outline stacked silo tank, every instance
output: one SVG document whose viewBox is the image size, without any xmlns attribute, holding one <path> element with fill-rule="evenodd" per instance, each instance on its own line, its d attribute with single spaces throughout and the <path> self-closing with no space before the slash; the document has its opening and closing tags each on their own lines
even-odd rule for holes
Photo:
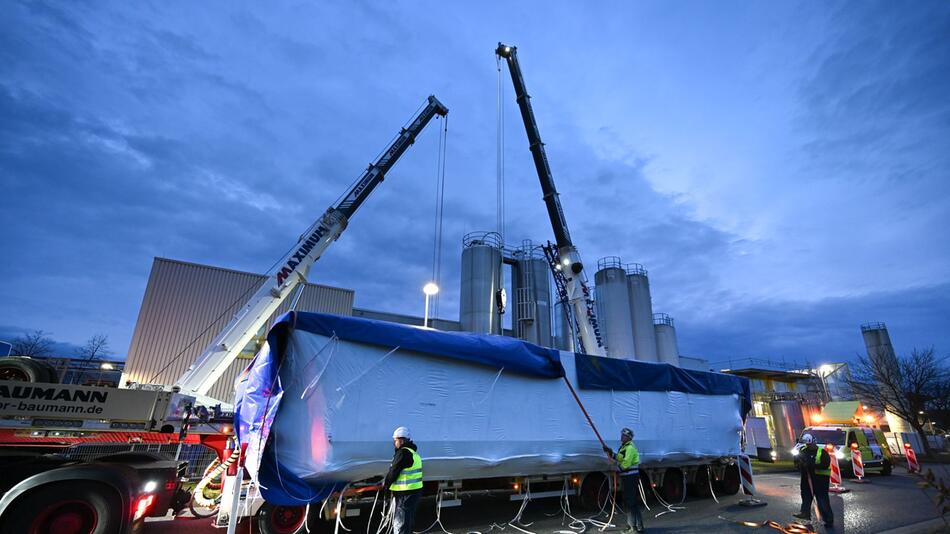
<svg viewBox="0 0 950 534">
<path fill-rule="evenodd" d="M 680 366 L 678 346 L 673 318 L 664 313 L 654 313 L 653 320 L 659 362 L 668 363 L 676 366 Z"/>
<path fill-rule="evenodd" d="M 497 303 L 497 293 L 503 288 L 502 269 L 502 243 L 500 235 L 494 232 L 474 232 L 464 235 L 463 240 L 460 303 L 460 323 L 463 331 L 491 334 L 501 334 L 501 318 Z"/>
<path fill-rule="evenodd" d="M 512 283 L 515 293 L 515 303 L 513 321 L 514 333 L 521 339 L 546 347 L 552 345 L 552 327 L 551 323 L 552 307 L 550 268 L 539 247 L 534 247 L 529 239 L 522 243 L 521 249 L 514 254 L 515 259 L 512 272 Z"/>
<path fill-rule="evenodd" d="M 595 274 L 595 282 L 598 310 L 598 314 L 603 331 L 608 356 L 616 358 L 635 359 L 635 350 L 633 324 L 631 313 L 632 309 L 626 271 L 618 256 L 610 256 L 598 260 L 598 269 Z"/>
<path fill-rule="evenodd" d="M 875 360 L 882 356 L 896 361 L 896 356 L 886 325 L 882 322 L 874 322 L 861 325 L 861 329 L 869 358 Z"/>
<path fill-rule="evenodd" d="M 633 329 L 635 356 L 638 361 L 658 362 L 656 339 L 653 321 L 652 301 L 647 273 L 641 264 L 633 263 L 626 266 L 626 276 L 630 302 L 631 317 Z"/>
</svg>

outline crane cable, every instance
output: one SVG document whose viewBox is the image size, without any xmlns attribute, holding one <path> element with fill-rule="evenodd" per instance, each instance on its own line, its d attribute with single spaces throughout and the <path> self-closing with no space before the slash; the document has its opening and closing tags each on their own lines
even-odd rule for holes
<svg viewBox="0 0 950 534">
<path fill-rule="evenodd" d="M 496 106 L 497 120 L 496 129 L 497 127 L 496 166 L 496 201 L 497 219 L 496 221 L 497 231 L 501 237 L 501 242 L 504 243 L 505 231 L 505 176 L 504 153 L 505 136 L 504 117 L 504 85 L 501 64 L 501 57 L 496 54 L 496 64 L 498 85 L 497 90 L 497 102 Z"/>
<path fill-rule="evenodd" d="M 439 146 L 437 161 L 436 190 L 436 201 L 432 269 L 432 282 L 441 287 L 441 275 L 443 240 L 444 198 L 447 135 L 448 127 L 448 116 L 441 117 L 444 126 L 440 129 Z M 438 317 L 439 293 L 436 293 L 433 297 L 431 317 Z"/>
</svg>

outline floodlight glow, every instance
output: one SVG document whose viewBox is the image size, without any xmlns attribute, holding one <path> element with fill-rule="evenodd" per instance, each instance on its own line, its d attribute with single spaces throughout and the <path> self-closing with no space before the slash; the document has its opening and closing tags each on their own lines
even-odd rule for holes
<svg viewBox="0 0 950 534">
<path fill-rule="evenodd" d="M 431 296 L 435 295 L 439 292 L 439 288 L 434 282 L 428 282 L 423 288 L 423 292 L 427 295 Z"/>
</svg>

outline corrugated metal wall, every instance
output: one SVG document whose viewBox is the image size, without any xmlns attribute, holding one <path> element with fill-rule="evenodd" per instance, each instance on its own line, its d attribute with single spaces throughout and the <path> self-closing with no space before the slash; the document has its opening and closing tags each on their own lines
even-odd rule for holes
<svg viewBox="0 0 950 534">
<path fill-rule="evenodd" d="M 200 354 L 262 283 L 266 276 L 155 257 L 128 354 L 122 382 L 130 381 L 157 384 L 173 384 Z M 297 310 L 352 315 L 354 291 L 307 283 L 297 304 Z M 232 403 L 234 381 L 256 351 L 254 347 L 248 347 L 242 357 L 233 363 L 210 391 L 209 396 Z M 266 332 L 274 318 L 289 310 L 294 296 L 290 295 L 280 307 L 261 334 Z"/>
</svg>

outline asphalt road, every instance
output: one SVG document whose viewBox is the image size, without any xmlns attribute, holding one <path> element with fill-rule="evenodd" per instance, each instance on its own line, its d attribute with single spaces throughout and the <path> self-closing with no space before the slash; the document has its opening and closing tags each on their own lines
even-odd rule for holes
<svg viewBox="0 0 950 534">
<path fill-rule="evenodd" d="M 898 468 L 892 476 L 871 475 L 868 484 L 858 485 L 846 479 L 845 486 L 853 489 L 850 493 L 830 496 L 837 526 L 833 531 L 815 523 L 816 532 L 823 533 L 873 534 L 910 525 L 918 525 L 911 532 L 941 532 L 934 528 L 934 520 L 939 520 L 932 494 L 927 494 L 915 485 L 920 480 Z M 798 511 L 800 503 L 798 476 L 792 473 L 776 473 L 756 476 L 757 496 L 768 505 L 751 509 L 740 505 L 741 496 L 721 497 L 719 504 L 711 499 L 687 500 L 681 510 L 656 517 L 664 508 L 650 501 L 651 511 L 644 510 L 645 525 L 650 533 L 685 533 L 778 532 L 768 528 L 753 528 L 736 524 L 728 520 L 760 522 L 771 520 L 786 524 L 794 520 L 791 514 Z M 498 532 L 498 527 L 492 529 L 491 524 L 506 525 L 517 513 L 519 504 L 496 497 L 482 497 L 466 501 L 461 507 L 444 509 L 441 515 L 442 523 L 451 533 L 460 534 Z M 526 531 L 537 534 L 563 534 L 572 532 L 556 498 L 533 500 L 527 507 L 523 516 Z M 147 523 L 146 534 L 177 533 L 207 534 L 224 532 L 212 528 L 208 520 L 180 518 L 172 521 Z M 422 505 L 415 527 L 418 532 L 435 520 L 435 505 L 430 502 Z M 366 533 L 366 522 L 350 519 L 344 524 L 356 533 Z M 626 527 L 622 517 L 618 515 L 606 532 L 618 532 Z M 950 480 L 950 470 L 945 466 L 935 466 L 934 470 Z M 241 533 L 251 532 L 249 522 L 243 522 L 237 530 Z M 505 534 L 525 534 L 510 526 L 505 526 Z M 590 513 L 574 513 L 577 518 L 590 517 Z M 588 526 L 588 532 L 596 532 L 595 527 Z"/>
</svg>

